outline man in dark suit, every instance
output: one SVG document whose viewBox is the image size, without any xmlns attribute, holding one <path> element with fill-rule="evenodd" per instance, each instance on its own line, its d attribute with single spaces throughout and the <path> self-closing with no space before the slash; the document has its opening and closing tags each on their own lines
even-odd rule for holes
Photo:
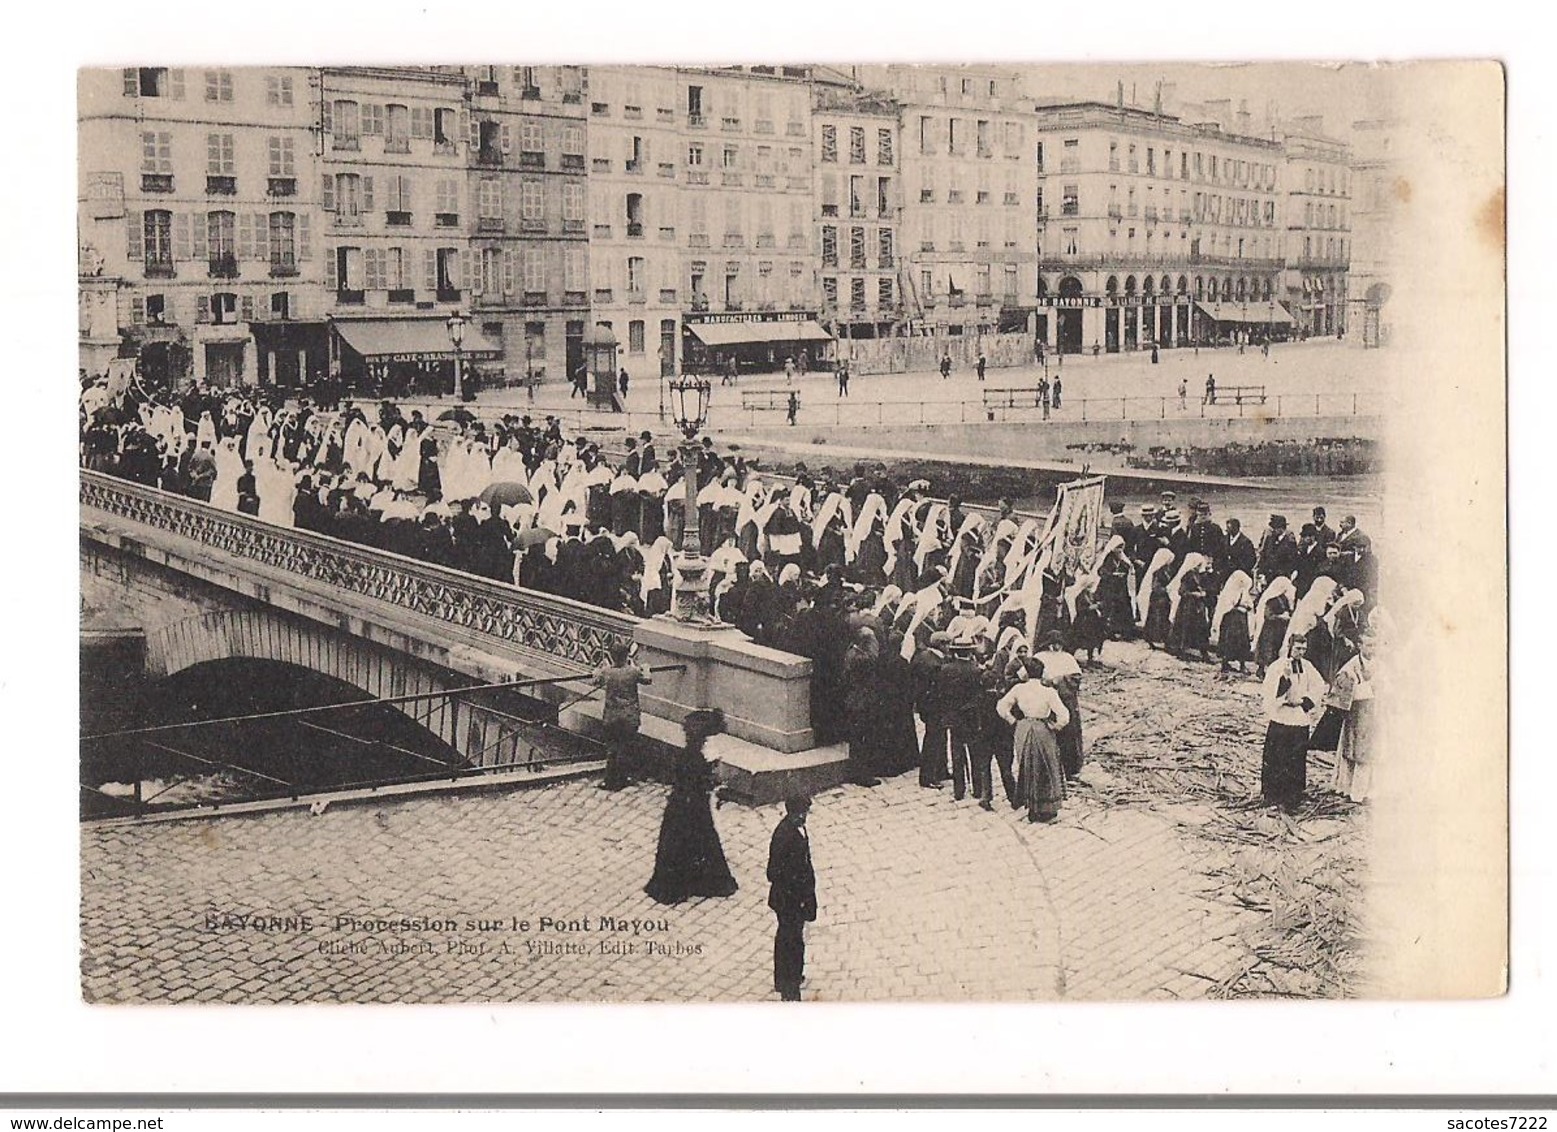
<svg viewBox="0 0 1557 1132">
<path fill-rule="evenodd" d="M 805 825 L 810 803 L 807 797 L 794 797 L 786 800 L 784 817 L 774 830 L 770 843 L 767 877 L 770 883 L 769 906 L 776 914 L 777 924 L 774 947 L 774 984 L 783 1001 L 800 1001 L 800 989 L 804 968 L 804 924 L 816 920 L 817 904 L 815 877 Z"/>
<path fill-rule="evenodd" d="M 1218 575 L 1223 581 L 1234 572 L 1243 571 L 1251 580 L 1255 577 L 1257 554 L 1252 541 L 1242 532 L 1240 520 L 1236 518 L 1229 518 L 1226 523 L 1227 538 L 1218 569 Z"/>
</svg>

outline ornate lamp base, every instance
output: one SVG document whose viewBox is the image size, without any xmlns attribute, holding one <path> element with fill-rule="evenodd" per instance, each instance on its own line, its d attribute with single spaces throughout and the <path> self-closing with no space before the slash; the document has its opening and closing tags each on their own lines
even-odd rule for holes
<svg viewBox="0 0 1557 1132">
<path fill-rule="evenodd" d="M 682 551 L 673 558 L 673 569 L 676 576 L 672 617 L 678 621 L 689 624 L 710 625 L 719 623 L 711 614 L 708 587 L 708 561 L 700 554 Z"/>
</svg>

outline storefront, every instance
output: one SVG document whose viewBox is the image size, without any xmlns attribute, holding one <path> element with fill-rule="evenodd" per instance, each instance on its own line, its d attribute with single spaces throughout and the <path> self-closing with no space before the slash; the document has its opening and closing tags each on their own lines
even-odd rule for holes
<svg viewBox="0 0 1557 1132">
<path fill-rule="evenodd" d="M 420 319 L 359 319 L 331 321 L 332 370 L 347 389 L 391 396 L 450 394 L 454 389 L 456 359 L 461 362 L 466 382 L 474 382 L 503 357 L 502 343 L 487 336 L 478 323 L 466 323 L 462 350 L 456 354 L 444 317 Z"/>
<path fill-rule="evenodd" d="M 1283 303 L 1271 301 L 1257 303 L 1201 302 L 1196 304 L 1198 320 L 1197 341 L 1207 344 L 1235 344 L 1285 340 L 1291 336 L 1295 321 Z"/>
<path fill-rule="evenodd" d="M 834 337 L 809 312 L 756 312 L 752 313 L 689 314 L 683 315 L 683 362 L 686 373 L 724 373 L 733 359 L 739 373 L 781 372 L 787 359 L 793 359 L 799 369 L 827 369 L 832 362 Z"/>
<path fill-rule="evenodd" d="M 282 388 L 300 388 L 321 380 L 328 373 L 329 353 L 329 337 L 327 325 L 321 321 L 252 322 L 250 329 L 255 342 L 257 358 L 257 378 L 260 385 L 272 385 Z"/>
</svg>

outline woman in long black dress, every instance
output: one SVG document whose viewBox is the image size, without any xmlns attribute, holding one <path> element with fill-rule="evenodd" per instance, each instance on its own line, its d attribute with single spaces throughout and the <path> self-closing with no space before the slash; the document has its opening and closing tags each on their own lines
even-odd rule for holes
<svg viewBox="0 0 1557 1132">
<path fill-rule="evenodd" d="M 730 872 L 712 816 L 709 794 L 713 786 L 712 766 L 702 753 L 707 738 L 723 729 L 723 714 L 716 709 L 693 711 L 684 722 L 686 744 L 673 767 L 673 782 L 664 813 L 658 841 L 655 871 L 644 892 L 661 904 L 677 904 L 691 897 L 722 897 L 732 895 L 739 887 Z"/>
</svg>

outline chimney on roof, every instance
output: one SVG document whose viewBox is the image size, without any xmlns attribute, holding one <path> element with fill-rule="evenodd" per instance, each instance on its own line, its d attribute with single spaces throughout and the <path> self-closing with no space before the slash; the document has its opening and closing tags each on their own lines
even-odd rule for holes
<svg viewBox="0 0 1557 1132">
<path fill-rule="evenodd" d="M 1116 98 L 1117 106 L 1121 111 L 1124 107 L 1124 85 L 1122 79 L 1117 82 L 1117 93 Z"/>
<path fill-rule="evenodd" d="M 1153 111 L 1159 115 L 1162 113 L 1162 84 L 1160 80 L 1155 85 Z"/>
<path fill-rule="evenodd" d="M 1226 130 L 1231 123 L 1232 115 L 1232 104 L 1231 99 L 1217 99 L 1204 102 L 1204 110 L 1207 117 L 1215 122 L 1221 129 Z"/>
</svg>

